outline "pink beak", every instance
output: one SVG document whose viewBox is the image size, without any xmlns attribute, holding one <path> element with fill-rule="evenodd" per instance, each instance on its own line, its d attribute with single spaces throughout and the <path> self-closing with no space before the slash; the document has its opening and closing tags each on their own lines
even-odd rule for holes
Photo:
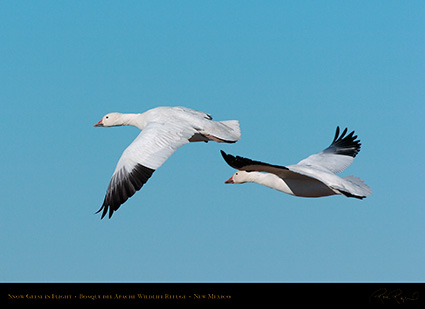
<svg viewBox="0 0 425 309">
<path fill-rule="evenodd" d="M 227 181 L 226 179 L 225 184 L 233 184 L 234 182 L 232 178 L 234 176 L 230 177 Z"/>
<path fill-rule="evenodd" d="M 98 123 L 94 124 L 94 127 L 103 127 L 103 124 L 101 119 Z"/>
</svg>

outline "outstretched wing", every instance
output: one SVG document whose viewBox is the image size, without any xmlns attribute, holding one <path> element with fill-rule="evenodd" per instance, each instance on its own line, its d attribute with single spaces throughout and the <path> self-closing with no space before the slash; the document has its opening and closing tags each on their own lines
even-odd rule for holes
<svg viewBox="0 0 425 309">
<path fill-rule="evenodd" d="M 97 213 L 103 210 L 101 219 L 109 212 L 109 218 L 126 200 L 137 192 L 148 180 L 156 169 L 160 167 L 178 148 L 189 142 L 189 138 L 195 133 L 195 129 L 185 127 L 176 123 L 160 123 L 152 122 L 147 125 L 133 142 L 126 148 L 118 162 L 108 187 L 103 204 Z"/>
<path fill-rule="evenodd" d="M 329 147 L 325 149 L 320 153 L 314 154 L 299 162 L 297 165 L 313 166 L 317 168 L 324 168 L 334 173 L 338 173 L 343 171 L 353 162 L 354 158 L 360 150 L 361 144 L 359 140 L 356 140 L 357 136 L 353 131 L 347 135 L 347 128 L 339 135 L 340 130 L 337 126 L 334 139 Z"/>
<path fill-rule="evenodd" d="M 256 171 L 273 173 L 278 175 L 284 171 L 289 171 L 285 166 L 274 165 L 258 161 L 256 161 L 246 158 L 238 156 L 235 156 L 228 154 L 221 150 L 221 153 L 224 159 L 228 164 L 230 166 L 236 169 L 240 170 L 244 170 L 249 172 L 252 171 Z"/>
</svg>

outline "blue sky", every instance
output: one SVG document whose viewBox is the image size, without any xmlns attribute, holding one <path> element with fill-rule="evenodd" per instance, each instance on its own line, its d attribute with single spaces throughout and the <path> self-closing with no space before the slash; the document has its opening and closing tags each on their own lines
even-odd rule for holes
<svg viewBox="0 0 425 309">
<path fill-rule="evenodd" d="M 0 6 L 0 101 L 2 105 L 1 130 L 0 261 L 0 282 L 423 282 L 425 278 L 425 206 L 423 174 L 425 95 L 425 40 L 425 4 L 420 1 L 146 1 L 1 1 Z M 140 112 L 163 105 L 189 107 L 211 113 L 216 120 L 239 119 L 243 137 L 237 144 L 197 143 L 183 146 L 158 170 L 145 186 L 108 220 L 94 214 L 101 206 L 110 177 L 122 152 L 139 132 L 134 127 L 94 128 L 94 124 L 107 112 Z M 337 196 L 315 199 L 296 198 L 256 184 L 225 185 L 224 181 L 235 172 L 221 159 L 220 150 L 275 164 L 292 164 L 329 146 L 337 125 L 355 130 L 362 142 L 362 149 L 352 165 L 342 175 L 358 175 L 373 189 L 372 195 L 363 201 Z"/>
</svg>

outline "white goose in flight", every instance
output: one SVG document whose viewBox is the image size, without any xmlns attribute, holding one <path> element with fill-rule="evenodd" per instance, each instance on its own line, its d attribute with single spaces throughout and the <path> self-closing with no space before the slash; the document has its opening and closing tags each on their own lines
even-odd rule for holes
<svg viewBox="0 0 425 309">
<path fill-rule="evenodd" d="M 335 174 L 343 171 L 353 162 L 354 158 L 360 150 L 360 141 L 355 139 L 358 137 L 354 135 L 354 130 L 346 136 L 347 130 L 346 128 L 339 137 L 339 127 L 337 127 L 334 139 L 329 147 L 321 152 L 312 155 L 294 165 L 280 166 L 256 161 L 238 156 L 233 156 L 221 151 L 224 160 L 232 167 L 239 170 L 224 183 L 236 183 L 255 182 L 283 192 L 289 194 L 302 197 L 319 197 L 339 194 L 360 199 L 362 199 L 371 194 L 370 188 L 359 178 L 352 176 L 340 177 Z"/>
<path fill-rule="evenodd" d="M 153 173 L 157 169 L 180 147 L 190 142 L 211 141 L 233 143 L 239 140 L 241 135 L 238 120 L 220 121 L 213 121 L 209 114 L 184 107 L 157 107 L 143 113 L 135 114 L 110 113 L 104 116 L 94 127 L 105 127 L 129 125 L 135 126 L 142 131 L 130 145 L 126 148 L 118 162 L 107 190 L 102 206 L 97 213 L 103 210 L 101 218 L 109 211 L 109 217 L 130 197 L 136 193 L 146 183 Z"/>
</svg>

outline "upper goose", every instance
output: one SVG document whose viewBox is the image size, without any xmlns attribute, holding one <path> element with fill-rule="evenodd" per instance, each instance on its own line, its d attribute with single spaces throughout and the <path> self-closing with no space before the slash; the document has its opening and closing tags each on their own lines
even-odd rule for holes
<svg viewBox="0 0 425 309">
<path fill-rule="evenodd" d="M 255 182 L 286 193 L 297 196 L 306 197 L 319 197 L 340 194 L 351 197 L 362 199 L 371 194 L 370 188 L 359 178 L 352 176 L 340 177 L 335 174 L 341 172 L 345 169 L 353 162 L 354 158 L 360 150 L 360 141 L 356 140 L 357 136 L 353 136 L 354 131 L 346 136 L 347 130 L 346 128 L 339 137 L 339 127 L 337 127 L 334 139 L 329 147 L 319 153 L 310 156 L 294 165 L 282 166 L 274 165 L 252 160 L 238 156 L 234 157 L 221 151 L 222 156 L 229 165 L 238 171 L 224 183 L 236 183 Z"/>
<path fill-rule="evenodd" d="M 184 107 L 157 107 L 143 113 L 135 114 L 110 113 L 104 116 L 94 127 L 103 127 L 131 125 L 143 130 L 130 145 L 126 148 L 118 162 L 107 190 L 103 204 L 97 213 L 103 210 L 102 217 L 109 211 L 109 217 L 130 197 L 144 185 L 156 169 L 160 167 L 178 148 L 187 143 L 201 141 L 207 142 L 211 141 L 233 143 L 239 140 L 241 135 L 238 121 L 234 120 L 226 121 L 213 121 L 209 114 Z"/>
</svg>

